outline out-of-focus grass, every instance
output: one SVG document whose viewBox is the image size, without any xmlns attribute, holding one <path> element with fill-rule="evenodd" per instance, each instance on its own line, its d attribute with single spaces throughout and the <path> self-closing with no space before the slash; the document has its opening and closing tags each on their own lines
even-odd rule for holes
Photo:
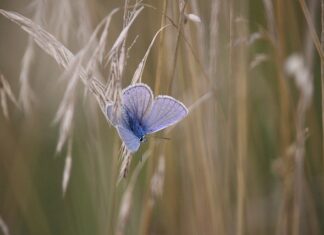
<svg viewBox="0 0 324 235">
<path fill-rule="evenodd" d="M 59 133 L 58 126 L 52 123 L 68 83 L 59 79 L 62 69 L 46 54 L 35 45 L 30 67 L 30 87 L 36 97 L 29 114 L 8 101 L 9 119 L 5 118 L 1 109 L 0 122 L 0 216 L 11 234 L 248 234 L 324 234 L 324 203 L 323 146 L 320 60 L 299 2 L 290 0 L 236 1 L 144 1 L 147 5 L 131 27 L 126 44 L 127 49 L 138 34 L 137 40 L 129 51 L 122 82 L 124 88 L 128 85 L 138 64 L 144 55 L 154 35 L 162 25 L 172 24 L 159 35 L 145 65 L 142 81 L 150 85 L 156 94 L 169 94 L 184 102 L 191 109 L 188 117 L 176 126 L 156 135 L 172 138 L 168 141 L 151 137 L 132 158 L 128 176 L 116 186 L 120 167 L 119 150 L 120 142 L 116 131 L 109 126 L 98 105 L 90 95 L 84 96 L 81 82 L 77 87 L 73 122 L 72 163 L 70 179 L 63 197 L 62 184 L 67 145 L 60 154 L 55 151 Z M 81 1 L 63 0 L 55 2 L 38 0 L 34 3 L 44 3 L 35 11 L 29 10 L 29 1 L 5 1 L 0 2 L 1 9 L 19 12 L 44 28 L 75 53 L 85 46 L 97 24 L 115 7 L 122 8 L 112 19 L 107 44 L 110 48 L 122 29 L 124 1 Z M 28 46 L 28 35 L 16 25 L 1 16 L 0 71 L 17 97 L 21 88 L 19 81 L 23 54 Z M 299 53 L 305 66 L 302 86 L 295 85 L 300 74 L 287 75 L 285 68 L 289 55 Z M 320 0 L 309 0 L 307 4 L 313 26 L 320 36 Z M 108 80 L 109 67 L 101 67 L 95 75 Z M 190 13 L 200 16 L 201 24 L 188 20 L 180 21 Z M 304 107 L 305 87 L 313 87 L 309 102 Z"/>
</svg>

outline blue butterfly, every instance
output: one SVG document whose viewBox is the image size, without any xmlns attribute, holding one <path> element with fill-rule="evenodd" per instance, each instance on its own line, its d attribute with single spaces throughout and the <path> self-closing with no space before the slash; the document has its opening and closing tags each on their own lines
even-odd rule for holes
<svg viewBox="0 0 324 235">
<path fill-rule="evenodd" d="M 188 114 L 188 110 L 184 104 L 170 96 L 160 95 L 153 100 L 153 93 L 148 85 L 141 83 L 129 86 L 122 91 L 122 106 L 118 118 L 115 112 L 114 104 L 108 104 L 106 108 L 107 117 L 112 124 L 117 130 L 127 149 L 132 153 L 138 150 L 141 142 L 145 141 L 145 135 L 154 133 L 172 125 L 173 125 L 183 119 Z"/>
</svg>

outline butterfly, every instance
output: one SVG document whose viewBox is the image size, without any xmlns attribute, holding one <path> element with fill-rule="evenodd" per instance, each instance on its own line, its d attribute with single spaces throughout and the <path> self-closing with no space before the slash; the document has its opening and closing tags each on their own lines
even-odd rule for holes
<svg viewBox="0 0 324 235">
<path fill-rule="evenodd" d="M 175 124 L 187 116 L 188 110 L 184 104 L 170 96 L 160 95 L 154 98 L 152 91 L 149 86 L 143 83 L 134 84 L 129 86 L 122 91 L 122 100 L 121 104 L 120 115 L 116 116 L 116 109 L 112 103 L 109 103 L 106 107 L 106 113 L 109 120 L 117 130 L 120 137 L 128 150 L 132 153 L 136 152 L 140 148 L 140 143 L 146 141 L 146 135 L 154 133 Z"/>
</svg>

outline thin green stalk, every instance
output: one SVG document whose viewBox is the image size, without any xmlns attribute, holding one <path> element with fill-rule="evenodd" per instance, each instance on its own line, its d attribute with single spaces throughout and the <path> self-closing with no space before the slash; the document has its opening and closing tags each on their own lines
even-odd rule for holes
<svg viewBox="0 0 324 235">
<path fill-rule="evenodd" d="M 236 234 L 241 235 L 245 234 L 246 226 L 246 190 L 247 185 L 246 182 L 247 178 L 246 173 L 246 166 L 248 150 L 247 148 L 248 144 L 248 95 L 247 65 L 248 57 L 246 44 L 241 43 L 235 50 L 236 52 L 236 57 L 234 61 L 235 70 L 233 67 L 235 80 L 236 102 L 236 108 L 237 144 L 237 193 L 237 201 L 236 220 L 237 227 Z M 236 22 L 235 29 L 237 38 L 246 38 L 248 35 L 248 25 L 246 21 Z M 247 17 L 247 1 L 244 1 L 235 6 L 237 15 L 241 17 Z"/>
<path fill-rule="evenodd" d="M 324 163 L 324 125 L 324 60 L 322 57 L 321 59 L 321 84 L 322 102 L 322 140 L 322 155 L 323 165 Z M 324 50 L 324 0 L 322 0 L 321 3 L 321 48 L 323 52 Z"/>
</svg>

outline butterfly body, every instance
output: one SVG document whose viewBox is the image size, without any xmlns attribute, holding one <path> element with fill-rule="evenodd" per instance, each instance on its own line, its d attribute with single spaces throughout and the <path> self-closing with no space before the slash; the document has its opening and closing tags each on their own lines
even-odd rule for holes
<svg viewBox="0 0 324 235">
<path fill-rule="evenodd" d="M 145 133 L 147 132 L 145 127 L 137 117 L 136 117 L 130 112 L 126 110 L 125 112 L 126 114 L 126 126 L 133 132 L 136 137 L 138 137 L 141 142 L 145 139 Z"/>
<path fill-rule="evenodd" d="M 148 134 L 154 133 L 175 124 L 185 117 L 188 113 L 187 108 L 179 101 L 169 96 L 157 96 L 154 100 L 151 89 L 146 85 L 141 83 L 139 84 L 131 85 L 123 90 L 122 95 L 122 105 L 119 117 L 118 118 L 113 104 L 108 104 L 106 110 L 108 119 L 117 130 L 127 149 L 131 152 L 136 152 L 140 146 L 140 142 L 146 141 L 145 136 Z"/>
</svg>

